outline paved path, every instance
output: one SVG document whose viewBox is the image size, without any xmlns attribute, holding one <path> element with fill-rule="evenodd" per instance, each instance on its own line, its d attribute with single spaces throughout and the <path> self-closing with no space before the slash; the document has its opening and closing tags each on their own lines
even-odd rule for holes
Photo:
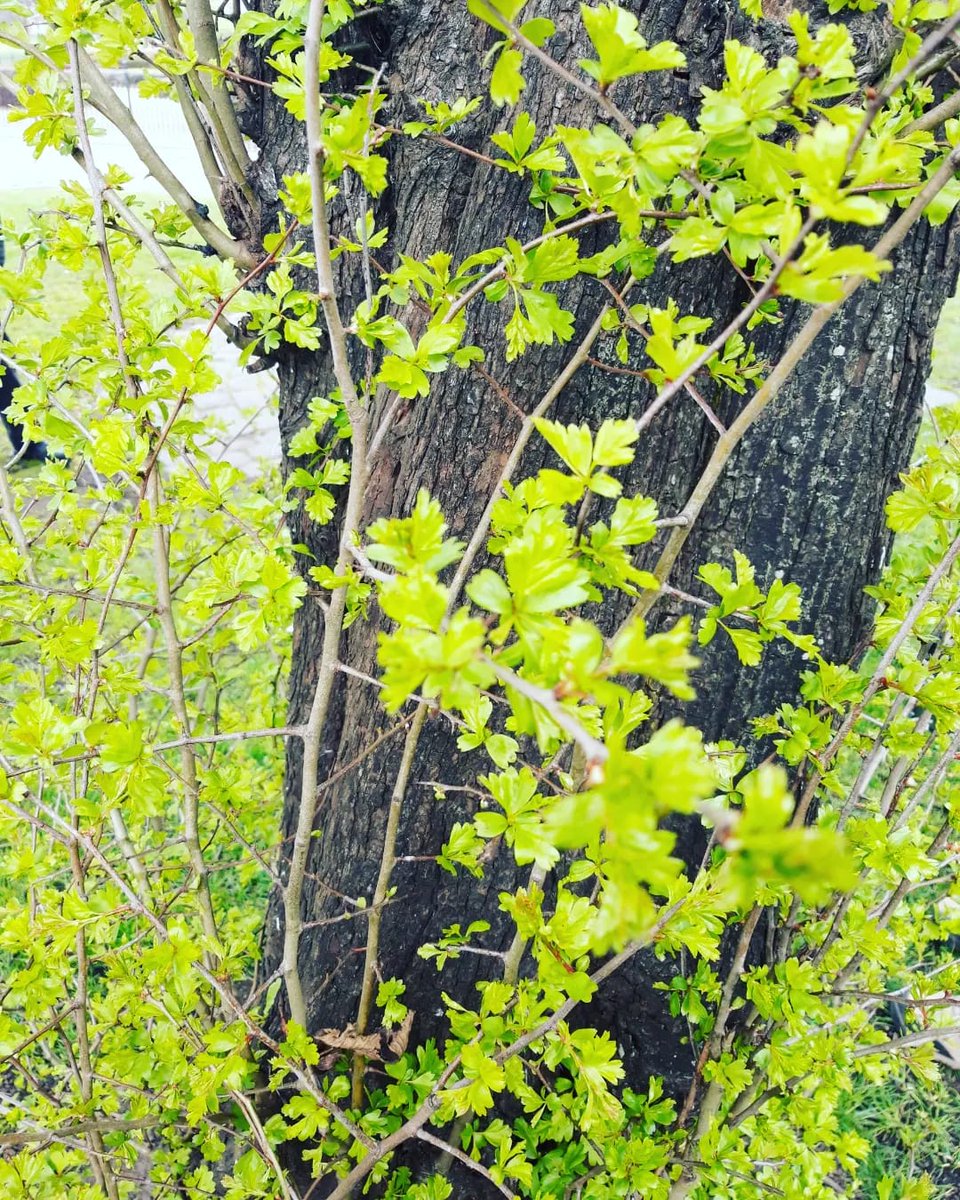
<svg viewBox="0 0 960 1200">
<path fill-rule="evenodd" d="M 957 400 L 957 394 L 951 391 L 931 384 L 928 384 L 926 390 L 926 399 L 928 404 L 933 408 L 956 404 Z"/>
<path fill-rule="evenodd" d="M 195 410 L 208 415 L 223 428 L 220 454 L 250 476 L 258 472 L 261 459 L 274 463 L 279 462 L 280 448 L 275 402 L 277 383 L 273 370 L 250 375 L 237 366 L 237 351 L 219 331 L 215 331 L 213 341 L 213 366 L 223 381 L 216 392 L 197 397 L 194 402 Z"/>
</svg>

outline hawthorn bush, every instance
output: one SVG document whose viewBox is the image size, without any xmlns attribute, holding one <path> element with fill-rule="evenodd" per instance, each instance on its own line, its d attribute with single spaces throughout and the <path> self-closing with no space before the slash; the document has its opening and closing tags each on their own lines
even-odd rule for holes
<svg viewBox="0 0 960 1200">
<path fill-rule="evenodd" d="M 21 53 L 10 81 L 28 142 L 83 164 L 89 187 L 67 184 L 51 206 L 7 227 L 3 361 L 21 380 L 12 417 L 57 453 L 39 470 L 0 469 L 0 669 L 9 704 L 0 726 L 1 1183 L 9 1198 L 377 1196 L 429 1200 L 461 1195 L 655 1198 L 856 1195 L 877 1122 L 850 1098 L 905 1076 L 933 1085 L 953 1034 L 960 972 L 944 943 L 959 926 L 956 760 L 960 747 L 960 415 L 946 409 L 885 506 L 889 530 L 906 536 L 868 589 L 876 608 L 869 647 L 828 655 L 795 581 L 736 552 L 697 564 L 691 591 L 676 585 L 676 567 L 730 463 L 812 359 L 827 322 L 899 268 L 918 230 L 950 222 L 960 191 L 960 96 L 949 73 L 960 17 L 957 0 L 892 0 L 882 13 L 885 41 L 866 69 L 854 34 L 879 0 L 830 0 L 821 14 L 742 0 L 738 28 L 775 26 L 793 48 L 774 60 L 730 35 L 718 86 L 701 88 L 695 113 L 635 123 L 629 89 L 687 69 L 678 43 L 646 39 L 629 7 L 466 0 L 475 42 L 455 49 L 482 62 L 490 95 L 426 97 L 417 120 L 392 120 L 403 79 L 353 57 L 375 5 L 320 0 L 214 12 L 205 1 L 4 4 L 0 41 Z M 396 245 L 386 208 L 391 147 L 424 140 L 523 184 L 538 227 L 461 258 L 444 246 Z M 517 421 L 492 481 L 453 512 L 424 486 L 398 514 L 381 468 L 414 410 L 429 424 L 439 386 L 481 374 Z M 210 343 L 218 329 L 246 362 L 280 363 L 283 460 L 252 480 L 224 461 L 192 398 L 217 389 Z M 719 741 L 684 719 L 704 657 L 726 643 L 745 672 L 779 655 L 789 690 Z M 140 91 L 179 102 L 222 212 L 211 215 L 159 157 L 103 73 L 127 60 L 150 62 Z M 676 508 L 626 483 L 651 429 L 694 404 L 708 439 L 691 493 Z M 646 1018 L 628 1003 L 597 1007 L 612 981 L 646 977 L 683 1064 L 666 1077 L 644 1070 L 621 1046 Z M 587 364 L 630 378 L 636 407 L 589 424 L 558 419 L 560 400 Z M 653 289 L 660 270 L 678 281 L 706 260 L 729 265 L 744 293 L 729 321 L 719 294 L 691 312 Z M 99 157 L 89 128 L 101 117 L 123 131 L 170 201 L 153 203 Z M 298 167 L 277 178 L 268 137 L 251 163 L 250 89 L 282 110 Z M 578 96 L 580 122 L 543 127 L 523 106 L 530 71 Z M 910 1168 L 865 1176 L 881 1200 L 929 1197 L 934 1181 Z M 535 397 L 497 381 L 541 350 L 554 365 Z M 450 753 L 444 778 L 421 779 L 417 747 L 440 729 Z M 55 326 L 45 317 L 44 286 L 55 273 L 71 280 L 70 315 Z M 346 685 L 377 697 L 377 728 L 344 718 Z M 498 125 L 482 153 L 454 139 L 477 112 Z M 411 828 L 411 792 L 425 789 L 437 818 Z M 324 865 L 337 859 L 369 882 L 347 893 Z M 329 934 L 349 949 L 323 962 L 305 950 Z M 423 938 L 417 904 L 435 905 L 439 934 Z M 587 287 L 604 300 L 585 323 L 578 298 Z M 902 1030 L 875 1019 L 894 1000 Z M 789 331 L 774 358 L 763 351 L 776 329 Z M 334 755 L 345 729 L 362 749 Z M 417 954 L 398 974 L 404 936 Z"/>
</svg>

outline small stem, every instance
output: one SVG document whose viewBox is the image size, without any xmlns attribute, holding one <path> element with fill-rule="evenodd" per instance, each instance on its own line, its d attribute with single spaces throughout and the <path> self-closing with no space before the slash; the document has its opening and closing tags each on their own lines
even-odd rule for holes
<svg viewBox="0 0 960 1200">
<path fill-rule="evenodd" d="M 506 29 L 510 34 L 512 40 L 528 54 L 537 59 L 559 78 L 576 90 L 587 96 L 605 113 L 615 121 L 628 138 L 632 139 L 638 131 L 634 124 L 607 95 L 586 80 L 576 75 L 532 42 L 498 9 L 488 0 L 481 0 L 482 4 L 495 19 L 497 28 Z"/>
<path fill-rule="evenodd" d="M 416 747 L 429 710 L 423 705 L 416 710 L 404 747 L 389 806 L 380 865 L 371 905 L 356 1028 L 358 1035 L 366 1033 L 373 1004 L 373 992 L 377 969 L 382 912 L 388 896 L 391 878 L 396 859 L 396 847 L 403 804 L 414 762 Z M 353 1059 L 352 1102 L 353 1108 L 361 1108 L 363 1100 L 363 1079 L 365 1058 L 358 1052 Z"/>
<path fill-rule="evenodd" d="M 308 86 L 305 98 L 314 241 L 319 299 L 328 334 L 334 373 L 352 430 L 351 470 L 335 573 L 343 575 L 351 558 L 350 548 L 360 529 L 366 480 L 368 416 L 359 400 L 348 361 L 345 331 L 337 302 L 323 174 L 324 156 L 319 89 Z M 319 769 L 321 744 L 337 669 L 346 605 L 346 588 L 334 589 L 326 612 L 317 681 L 305 730 L 300 801 L 284 896 L 284 936 L 282 968 L 292 1019 L 306 1030 L 309 1020 L 299 967 L 299 946 L 303 920 L 302 897 L 319 792 Z M 304 70 L 306 79 L 318 79 L 325 0 L 311 0 L 304 46 Z"/>
<path fill-rule="evenodd" d="M 503 277 L 507 271 L 507 266 L 502 263 L 491 268 L 453 303 L 443 317 L 442 324 L 448 324 L 478 295 L 482 293 L 490 284 Z M 524 244 L 521 248 L 525 253 L 557 237 L 615 218 L 617 214 L 611 211 L 598 214 L 591 214 L 550 230 Z"/>
<path fill-rule="evenodd" d="M 561 704 L 554 693 L 519 676 L 493 659 L 485 659 L 502 682 L 543 709 L 555 724 L 574 741 L 584 755 L 587 763 L 601 764 L 609 758 L 609 751 L 604 743 L 593 737 L 573 714 Z"/>
<path fill-rule="evenodd" d="M 461 1163 L 470 1170 L 480 1175 L 509 1200 L 515 1200 L 515 1193 L 495 1180 L 488 1169 L 481 1163 L 469 1156 L 457 1147 L 434 1136 L 422 1128 L 416 1134 L 417 1138 L 438 1149 Z"/>
<path fill-rule="evenodd" d="M 284 726 L 197 736 L 184 736 L 175 740 L 158 744 L 152 747 L 153 753 L 190 746 L 239 742 L 263 738 L 284 737 L 302 737 L 305 730 L 303 726 Z"/>
<path fill-rule="evenodd" d="M 201 846 L 199 830 L 199 783 L 189 715 L 186 704 L 183 674 L 182 649 L 176 626 L 170 583 L 170 568 L 164 528 L 159 519 L 161 502 L 159 472 L 156 468 L 150 478 L 149 499 L 153 527 L 154 563 L 157 580 L 158 615 L 167 653 L 170 698 L 181 735 L 180 755 L 184 797 L 184 835 L 192 870 L 197 881 L 197 896 L 204 935 L 210 944 L 205 951 L 205 960 L 210 970 L 214 969 L 219 936 L 209 885 L 208 873 Z"/>
</svg>

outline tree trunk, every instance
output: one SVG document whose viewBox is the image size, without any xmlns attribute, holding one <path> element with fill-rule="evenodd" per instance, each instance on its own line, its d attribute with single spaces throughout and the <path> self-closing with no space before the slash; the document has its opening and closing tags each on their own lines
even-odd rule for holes
<svg viewBox="0 0 960 1200">
<path fill-rule="evenodd" d="M 848 658 L 864 633 L 868 611 L 862 588 L 878 575 L 889 540 L 883 524 L 883 500 L 908 459 L 917 429 L 935 322 L 957 279 L 958 249 L 951 228 L 920 225 L 896 255 L 895 269 L 882 286 L 864 286 L 829 325 L 787 388 L 746 438 L 688 541 L 672 582 L 694 591 L 697 566 L 743 550 L 766 583 L 778 570 L 804 590 L 806 627 L 816 632 L 828 656 Z M 356 1017 L 366 931 L 365 918 L 323 924 L 349 910 L 343 898 L 372 896 L 402 734 L 363 758 L 366 749 L 390 724 L 371 685 L 341 675 L 324 750 L 322 778 L 337 777 L 322 793 L 305 895 L 301 964 L 313 1027 L 342 1027 Z M 571 352 L 569 347 L 533 350 L 514 364 L 503 364 L 503 311 L 480 298 L 470 308 L 468 341 L 493 349 L 486 364 L 496 386 L 475 370 L 435 376 L 431 396 L 403 410 L 379 452 L 370 483 L 365 517 L 407 514 L 420 487 L 440 500 L 454 536 L 469 537 L 519 429 L 517 410 L 530 411 Z M 438 972 L 415 952 L 451 924 L 484 917 L 492 923 L 483 945 L 503 950 L 513 929 L 498 908 L 498 893 L 523 882 L 505 852 L 487 865 L 485 879 L 454 878 L 420 856 L 437 855 L 455 821 L 469 819 L 476 802 L 456 792 L 438 802 L 428 781 L 457 784 L 486 765 L 479 753 L 460 762 L 448 721 L 432 715 L 425 724 L 402 817 L 398 855 L 394 898 L 384 912 L 379 965 L 383 978 L 402 977 L 416 1014 L 415 1041 L 442 1035 L 441 990 L 472 1003 L 475 984 L 500 966 L 493 958 L 465 955 Z M 457 262 L 480 248 L 540 233 L 542 217 L 527 203 L 527 182 L 429 140 L 397 139 L 389 145 L 391 183 L 376 216 L 392 233 L 383 260 L 447 249 Z M 369 39 L 357 59 L 375 67 L 385 61 L 394 125 L 413 117 L 416 96 L 433 100 L 485 94 L 484 53 L 495 36 L 456 0 L 390 0 L 348 32 Z M 776 20 L 748 23 L 733 0 L 631 0 L 646 38 L 679 41 L 690 67 L 619 87 L 617 101 L 642 120 L 670 111 L 695 114 L 702 85 L 720 86 L 725 37 L 751 41 L 772 58 L 792 47 L 788 31 Z M 602 1023 L 621 1046 L 630 1082 L 660 1073 L 673 1094 L 686 1088 L 693 1054 L 653 983 L 679 969 L 646 956 L 615 976 L 581 1020 Z M 703 655 L 698 698 L 683 714 L 709 738 L 748 739 L 748 721 L 796 693 L 799 663 L 784 652 L 770 652 L 759 669 L 744 670 L 718 638 Z M 666 516 L 682 509 L 716 437 L 697 405 L 681 393 L 643 436 L 623 490 L 652 495 Z M 722 258 L 673 266 L 664 261 L 634 296 L 661 305 L 672 296 L 683 311 L 712 317 L 718 330 L 743 306 L 747 290 Z M 607 417 L 637 417 L 655 395 L 646 381 L 588 365 L 566 387 L 551 416 L 595 426 Z M 270 215 L 279 176 L 307 163 L 300 129 L 269 94 L 258 116 L 264 213 Z M 333 387 L 324 354 L 288 353 L 281 363 L 281 429 L 285 445 L 304 421 L 307 401 Z M 559 123 L 591 123 L 598 114 L 534 62 L 528 62 L 524 104 L 543 134 Z M 289 722 L 303 722 L 311 704 L 322 626 L 321 610 L 308 600 L 296 621 Z M 529 15 L 549 14 L 559 29 L 549 48 L 560 61 L 576 62 L 580 5 L 572 0 L 542 0 Z M 375 608 L 347 634 L 342 656 L 351 666 L 375 675 L 376 634 L 383 618 Z M 597 282 L 580 279 L 562 286 L 581 337 L 608 297 Z M 472 150 L 487 151 L 489 135 L 510 119 L 487 104 L 453 135 Z M 774 363 L 806 315 L 798 306 L 758 339 L 763 357 Z M 300 746 L 292 740 L 287 767 L 283 836 L 292 836 L 300 794 Z M 293 535 L 323 561 L 332 561 L 335 531 L 317 528 L 297 512 Z M 265 938 L 266 970 L 277 967 L 282 949 L 282 897 L 272 896 Z M 853 18 L 867 53 L 881 53 L 886 30 L 875 13 Z M 551 461 L 544 444 L 531 445 L 520 477 Z M 691 862 L 699 852 L 698 831 L 686 829 L 679 847 Z M 730 393 L 714 400 L 727 421 L 744 403 Z M 359 279 L 344 278 L 346 312 L 362 293 Z M 601 247 L 606 234 L 586 229 L 581 253 Z M 675 601 L 660 601 L 654 623 L 678 615 Z M 612 345 L 600 340 L 595 357 L 615 365 Z M 344 229 L 357 218 L 348 206 L 337 218 Z M 642 346 L 636 344 L 630 363 L 642 366 Z"/>
</svg>

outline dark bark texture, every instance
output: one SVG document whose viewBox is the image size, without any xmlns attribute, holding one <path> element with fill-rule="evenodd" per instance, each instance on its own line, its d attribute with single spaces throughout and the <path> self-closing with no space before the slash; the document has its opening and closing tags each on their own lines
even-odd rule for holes
<svg viewBox="0 0 960 1200">
<path fill-rule="evenodd" d="M 741 446 L 684 549 L 673 583 L 692 590 L 698 565 L 743 550 L 767 584 L 777 570 L 804 590 L 806 627 L 816 632 L 827 654 L 845 660 L 863 635 L 868 611 L 862 588 L 878 575 L 889 540 L 883 524 L 883 501 L 908 459 L 917 429 L 935 322 L 956 281 L 959 250 L 950 224 L 935 230 L 923 224 L 908 238 L 883 286 L 865 286 L 827 328 L 795 377 Z M 502 359 L 504 311 L 480 298 L 471 307 L 468 340 L 486 347 L 496 388 L 474 370 L 435 377 L 430 399 L 410 405 L 396 422 L 373 468 L 366 517 L 407 514 L 420 487 L 440 499 L 454 536 L 469 537 L 519 428 L 515 407 L 529 412 L 569 355 L 570 347 L 532 351 L 509 367 Z M 401 739 L 393 738 L 323 793 L 305 897 L 305 921 L 320 922 L 303 935 L 301 964 L 314 1027 L 341 1027 L 355 1019 L 366 933 L 363 919 L 321 924 L 345 911 L 343 898 L 372 895 Z M 429 140 L 395 139 L 389 146 L 391 184 L 377 211 L 392 233 L 381 260 L 447 249 L 458 260 L 483 247 L 539 234 L 542 217 L 527 204 L 527 183 Z M 484 917 L 493 924 L 484 944 L 503 950 L 512 936 L 496 897 L 522 880 L 503 851 L 480 882 L 448 875 L 428 861 L 398 863 L 395 896 L 384 915 L 380 964 L 382 977 L 402 976 L 417 1016 L 414 1039 L 442 1035 L 440 989 L 472 1003 L 476 980 L 490 977 L 497 960 L 467 955 L 438 972 L 415 953 L 452 923 Z M 468 15 L 462 0 L 391 0 L 348 32 L 359 61 L 386 68 L 392 123 L 412 119 L 418 97 L 434 100 L 485 94 L 483 55 L 496 35 Z M 639 120 L 672 111 L 695 115 L 702 86 L 721 84 L 724 38 L 734 36 L 757 45 L 771 61 L 794 45 L 771 3 L 767 20 L 753 26 L 733 0 L 626 0 L 649 40 L 674 39 L 687 53 L 688 69 L 619 85 L 615 99 Z M 650 1073 L 664 1075 L 673 1094 L 687 1085 L 693 1053 L 653 983 L 677 970 L 649 956 L 614 977 L 582 1019 L 609 1028 L 621 1047 L 630 1080 L 642 1086 Z M 759 669 L 744 670 L 719 638 L 705 653 L 696 700 L 684 714 L 709 737 L 747 738 L 748 721 L 796 693 L 798 662 L 774 650 Z M 680 511 L 703 467 L 715 437 L 699 409 L 682 393 L 644 435 L 624 490 L 655 496 L 665 516 Z M 425 780 L 456 784 L 487 765 L 479 754 L 460 763 L 448 721 L 430 717 L 421 741 L 400 833 L 400 856 L 434 855 L 474 802 L 456 793 L 439 803 Z M 711 316 L 720 329 L 745 303 L 745 286 L 722 259 L 673 266 L 665 262 L 633 295 L 656 304 L 674 297 L 682 311 Z M 551 415 L 567 423 L 639 415 L 655 395 L 647 382 L 587 366 L 565 390 Z M 369 684 L 340 678 L 323 759 L 324 778 L 353 762 L 390 723 Z M 270 95 L 255 115 L 262 153 L 256 172 L 266 220 L 271 215 L 280 175 L 307 165 L 302 130 Z M 524 104 L 543 134 L 556 123 L 587 124 L 599 118 L 589 102 L 533 62 L 527 62 Z M 290 353 L 281 361 L 281 427 L 284 444 L 303 423 L 308 400 L 332 387 L 327 356 Z M 322 612 L 308 601 L 297 617 L 289 721 L 304 721 L 312 699 L 322 626 Z M 576 0 L 539 0 L 528 13 L 549 15 L 559 27 L 549 51 L 570 66 L 582 55 Z M 869 78 L 892 52 L 890 33 L 877 13 L 851 17 Z M 374 674 L 379 613 L 349 629 L 342 656 L 355 667 Z M 595 280 L 562 285 L 581 337 L 607 297 Z M 511 119 L 487 103 L 453 135 L 474 150 L 489 150 L 488 136 Z M 805 311 L 788 309 L 783 324 L 765 329 L 758 347 L 773 362 L 804 321 Z M 300 750 L 290 742 L 282 835 L 292 835 L 300 792 Z M 335 535 L 294 513 L 294 538 L 331 562 Z M 278 966 L 282 940 L 282 901 L 272 897 L 265 936 L 266 970 Z M 522 475 L 551 462 L 548 448 L 533 444 Z M 683 829 L 679 845 L 690 862 L 698 855 L 699 833 Z M 343 280 L 346 312 L 363 293 L 355 274 Z M 727 420 L 744 402 L 730 393 L 713 399 Z M 682 608 L 661 601 L 654 623 L 673 621 Z M 609 233 L 586 231 L 582 253 L 599 248 Z M 336 218 L 344 228 L 357 217 L 349 197 Z M 612 344 L 599 342 L 596 357 L 614 363 Z M 815 21 L 827 21 L 826 5 L 810 0 Z M 643 366 L 639 340 L 631 362 Z"/>
</svg>

